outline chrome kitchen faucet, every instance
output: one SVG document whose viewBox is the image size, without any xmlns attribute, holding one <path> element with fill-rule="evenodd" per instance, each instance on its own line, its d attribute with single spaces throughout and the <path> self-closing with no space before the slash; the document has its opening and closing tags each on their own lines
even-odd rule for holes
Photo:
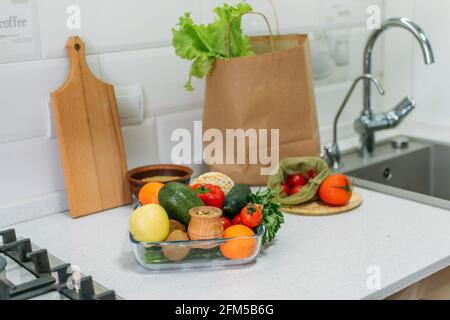
<svg viewBox="0 0 450 320">
<path fill-rule="evenodd" d="M 388 112 L 379 114 L 374 114 L 372 105 L 371 84 L 375 85 L 381 95 L 384 95 L 384 90 L 377 79 L 371 74 L 372 70 L 372 57 L 374 44 L 380 35 L 386 30 L 392 27 L 399 27 L 410 31 L 418 41 L 421 47 L 424 56 L 425 64 L 429 65 L 435 62 L 433 51 L 428 38 L 419 26 L 412 21 L 406 18 L 393 18 L 384 22 L 380 28 L 372 33 L 366 45 L 364 56 L 364 74 L 355 80 L 343 102 L 339 109 L 334 122 L 333 133 L 333 142 L 331 146 L 325 148 L 325 155 L 331 167 L 336 170 L 342 166 L 337 134 L 338 120 L 357 84 L 360 80 L 364 80 L 364 92 L 363 111 L 360 117 L 355 120 L 354 126 L 355 130 L 360 136 L 361 147 L 360 154 L 363 157 L 371 156 L 375 149 L 375 132 L 386 129 L 393 128 L 399 125 L 410 112 L 413 111 L 416 105 L 412 97 L 405 97 L 395 108 Z"/>
<path fill-rule="evenodd" d="M 357 84 L 362 80 L 366 80 L 372 82 L 376 87 L 380 95 L 384 95 L 385 91 L 377 79 L 373 76 L 369 74 L 364 74 L 356 79 L 353 83 L 350 89 L 340 107 L 334 121 L 333 126 L 333 143 L 329 146 L 324 149 L 326 157 L 331 168 L 338 170 L 342 166 L 341 159 L 341 155 L 340 150 L 338 144 L 338 125 L 339 119 L 349 100 L 355 89 Z"/>
<path fill-rule="evenodd" d="M 402 121 L 415 107 L 415 101 L 410 97 L 404 98 L 392 111 L 381 114 L 374 114 L 373 110 L 371 92 L 371 81 L 368 79 L 364 79 L 364 92 L 363 111 L 361 115 L 355 122 L 355 130 L 360 136 L 361 146 L 360 153 L 362 157 L 369 156 L 374 152 L 375 146 L 375 132 L 380 130 L 393 128 L 399 125 Z M 393 18 L 384 22 L 380 29 L 374 31 L 369 38 L 365 49 L 364 58 L 364 74 L 372 74 L 372 57 L 374 44 L 380 35 L 386 30 L 392 27 L 399 27 L 411 32 L 413 36 L 417 39 L 422 50 L 424 57 L 425 64 L 429 65 L 435 62 L 433 51 L 429 39 L 418 25 L 409 19 L 405 18 Z"/>
</svg>

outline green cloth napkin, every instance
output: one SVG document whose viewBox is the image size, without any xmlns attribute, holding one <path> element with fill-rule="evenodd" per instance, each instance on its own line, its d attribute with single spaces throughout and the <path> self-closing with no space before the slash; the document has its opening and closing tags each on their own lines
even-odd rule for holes
<svg viewBox="0 0 450 320">
<path fill-rule="evenodd" d="M 330 170 L 326 162 L 319 158 L 315 157 L 300 157 L 298 158 L 285 158 L 280 162 L 278 171 L 268 179 L 268 187 L 275 192 L 275 200 L 279 202 L 283 205 L 287 205 L 291 206 L 300 205 L 315 200 L 316 196 L 321 184 L 330 175 Z M 301 173 L 307 177 L 310 170 L 314 170 L 317 172 L 317 176 L 306 185 L 296 194 L 289 196 L 285 195 L 282 190 L 282 186 L 287 180 L 289 175 Z"/>
</svg>

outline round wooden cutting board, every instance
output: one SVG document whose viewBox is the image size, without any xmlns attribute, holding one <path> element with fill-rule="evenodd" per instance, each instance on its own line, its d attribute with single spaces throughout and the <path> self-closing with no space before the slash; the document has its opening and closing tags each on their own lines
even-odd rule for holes
<svg viewBox="0 0 450 320">
<path fill-rule="evenodd" d="M 279 209 L 283 212 L 291 214 L 309 216 L 323 216 L 334 215 L 344 213 L 355 209 L 359 207 L 363 202 L 362 196 L 357 192 L 353 192 L 353 195 L 350 201 L 347 205 L 339 207 L 335 207 L 331 206 L 325 204 L 319 200 L 306 204 L 298 206 L 284 206 Z"/>
</svg>

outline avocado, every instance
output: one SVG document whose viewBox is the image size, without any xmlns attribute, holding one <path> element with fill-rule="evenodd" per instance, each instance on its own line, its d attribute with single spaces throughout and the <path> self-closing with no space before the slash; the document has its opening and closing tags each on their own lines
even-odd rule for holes
<svg viewBox="0 0 450 320">
<path fill-rule="evenodd" d="M 178 221 L 182 223 L 186 226 L 188 226 L 191 216 L 190 218 L 189 210 L 195 207 L 204 206 L 203 202 L 198 198 L 196 194 L 185 185 L 181 183 L 177 182 L 172 182 L 165 185 L 159 192 L 158 197 L 159 203 L 167 212 L 170 218 Z"/>
<path fill-rule="evenodd" d="M 223 207 L 223 212 L 225 216 L 231 220 L 238 214 L 239 214 L 244 207 L 248 204 L 251 191 L 250 186 L 242 184 L 236 184 L 230 191 L 226 196 L 224 200 Z"/>
</svg>

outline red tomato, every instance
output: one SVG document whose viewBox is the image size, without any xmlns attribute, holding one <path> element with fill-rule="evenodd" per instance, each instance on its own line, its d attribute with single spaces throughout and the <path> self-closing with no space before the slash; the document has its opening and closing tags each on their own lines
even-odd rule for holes
<svg viewBox="0 0 450 320">
<path fill-rule="evenodd" d="M 290 194 L 288 195 L 293 195 L 298 193 L 303 187 L 304 186 L 299 185 L 290 190 Z"/>
<path fill-rule="evenodd" d="M 240 214 L 239 214 L 235 216 L 231 223 L 233 225 L 242 225 L 242 222 Z"/>
<path fill-rule="evenodd" d="M 288 184 L 287 183 L 282 185 L 282 190 L 286 195 L 290 195 L 290 189 Z"/>
<path fill-rule="evenodd" d="M 314 170 L 310 170 L 308 173 L 308 175 L 309 179 L 313 179 L 317 176 L 317 172 Z"/>
<path fill-rule="evenodd" d="M 287 183 L 291 189 L 297 186 L 302 186 L 306 185 L 308 181 L 307 180 L 305 176 L 301 174 L 297 174 L 289 176 Z"/>
<path fill-rule="evenodd" d="M 261 224 L 263 217 L 263 215 L 261 209 L 258 205 L 252 204 L 250 204 L 245 207 L 242 210 L 240 214 L 241 219 L 243 224 L 250 228 L 255 228 Z"/>
<path fill-rule="evenodd" d="M 333 206 L 343 206 L 347 204 L 350 200 L 352 196 L 352 186 L 349 178 L 344 175 L 340 174 L 334 174 L 336 175 L 329 176 L 322 184 L 319 190 L 319 196 L 322 201 L 327 204 Z"/>
<path fill-rule="evenodd" d="M 229 219 L 225 217 L 222 217 L 221 220 L 221 222 L 223 225 L 224 230 L 228 229 L 232 224 L 231 223 Z"/>
</svg>

